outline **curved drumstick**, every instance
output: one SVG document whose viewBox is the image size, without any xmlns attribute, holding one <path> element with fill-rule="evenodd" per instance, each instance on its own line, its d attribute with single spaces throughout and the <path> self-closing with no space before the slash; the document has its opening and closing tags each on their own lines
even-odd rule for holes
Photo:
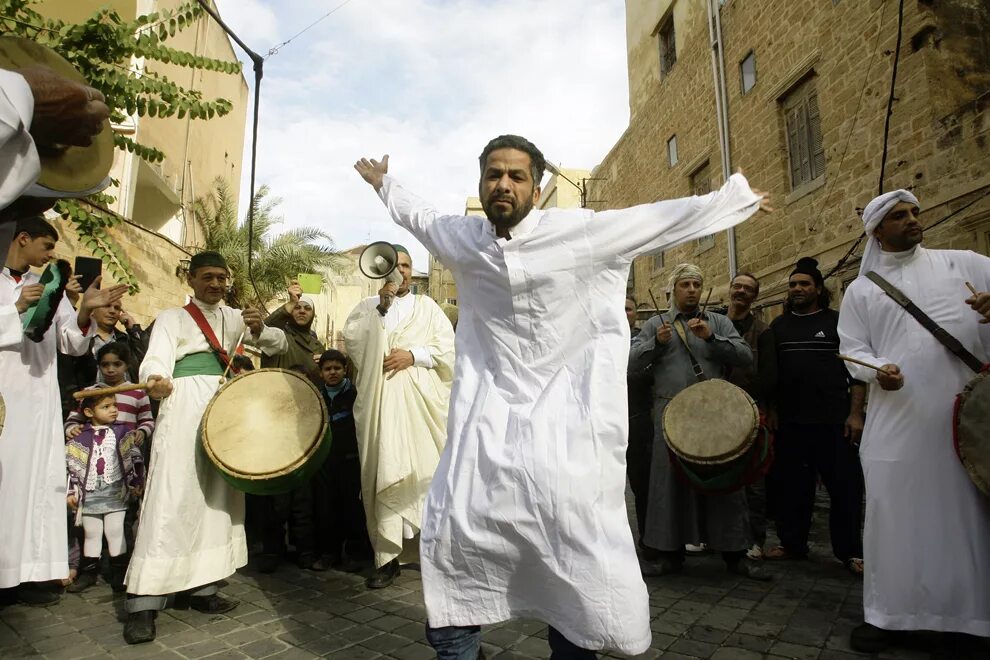
<svg viewBox="0 0 990 660">
<path fill-rule="evenodd" d="M 96 396 L 101 396 L 137 390 L 148 390 L 149 386 L 147 383 L 127 383 L 121 385 L 103 388 L 79 390 L 73 393 L 73 399 L 80 400 Z"/>
<path fill-rule="evenodd" d="M 882 373 L 888 373 L 884 367 L 874 365 L 846 355 L 838 354 L 837 353 L 836 357 L 842 360 L 866 367 Z"/>
</svg>

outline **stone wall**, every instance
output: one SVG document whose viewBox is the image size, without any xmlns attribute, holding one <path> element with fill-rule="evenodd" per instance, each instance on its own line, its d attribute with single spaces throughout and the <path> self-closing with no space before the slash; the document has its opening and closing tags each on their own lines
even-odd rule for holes
<svg viewBox="0 0 990 660">
<path fill-rule="evenodd" d="M 729 113 L 731 168 L 743 170 L 753 186 L 770 193 L 776 213 L 756 216 L 736 229 L 738 270 L 755 272 L 763 282 L 763 301 L 780 299 L 792 265 L 802 255 L 816 256 L 825 271 L 834 265 L 863 231 L 859 212 L 878 191 L 885 115 L 897 34 L 897 0 L 794 2 L 790 0 L 729 0 L 721 7 Z M 968 0 L 906 2 L 895 98 L 891 117 L 884 189 L 911 188 L 923 203 L 923 220 L 929 225 L 990 190 L 990 91 L 985 73 L 990 49 L 990 9 Z M 722 182 L 711 55 L 704 0 L 676 0 L 691 5 L 677 35 L 678 61 L 661 81 L 655 35 L 629 29 L 630 80 L 650 80 L 631 89 L 629 127 L 592 175 L 606 180 L 589 182 L 589 199 L 604 201 L 595 208 L 617 208 L 691 194 L 691 174 L 707 161 L 715 188 Z M 782 99 L 809 76 L 815 78 L 826 162 L 825 174 L 811 186 L 791 190 Z M 653 257 L 639 258 L 634 265 L 633 290 L 639 300 L 648 302 L 651 289 L 661 305 L 671 266 L 688 260 L 701 266 L 716 289 L 712 300 L 726 299 L 729 254 L 724 233 L 709 247 L 693 243 L 667 250 L 661 267 Z M 925 245 L 989 251 L 990 199 L 985 199 L 928 233 Z M 739 64 L 751 50 L 756 56 L 757 83 L 747 94 L 741 91 Z M 649 0 L 627 0 L 627 15 L 644 22 L 643 11 L 657 5 Z M 830 285 L 838 290 L 856 274 L 855 255 Z M 666 141 L 677 135 L 679 161 L 675 166 L 667 165 Z"/>
</svg>

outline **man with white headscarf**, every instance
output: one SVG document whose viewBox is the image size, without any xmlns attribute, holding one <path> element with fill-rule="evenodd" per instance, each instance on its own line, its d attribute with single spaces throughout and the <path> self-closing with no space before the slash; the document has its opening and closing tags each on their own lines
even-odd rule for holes
<svg viewBox="0 0 990 660">
<path fill-rule="evenodd" d="M 882 368 L 881 372 L 849 364 L 851 377 L 869 384 L 869 407 L 860 452 L 866 484 L 864 623 L 853 631 L 850 644 L 858 651 L 878 652 L 894 641 L 892 631 L 930 630 L 990 637 L 990 501 L 973 486 L 955 453 L 952 441 L 953 398 L 974 374 L 865 274 L 873 270 L 908 296 L 923 311 L 985 363 L 990 355 L 990 262 L 989 258 L 969 251 L 924 249 L 919 200 L 905 189 L 878 196 L 863 211 L 867 245 L 858 277 L 849 287 L 842 302 L 838 327 L 841 353 Z M 969 296 L 965 282 L 971 282 L 980 293 Z"/>
<path fill-rule="evenodd" d="M 694 365 L 696 360 L 707 378 L 725 378 L 730 367 L 747 367 L 753 363 L 752 351 L 726 316 L 698 310 L 704 281 L 702 273 L 694 264 L 679 264 L 674 270 L 669 282 L 670 310 L 648 320 L 631 346 L 628 369 L 632 372 L 648 369 L 652 371 L 655 427 L 644 545 L 659 552 L 655 563 L 645 560 L 653 557 L 645 550 L 642 568 L 645 575 L 663 575 L 681 571 L 685 556 L 685 544 L 703 541 L 712 549 L 721 551 L 729 572 L 758 580 L 769 580 L 769 575 L 755 563 L 743 557 L 751 544 L 747 499 L 742 489 L 715 495 L 699 493 L 686 483 L 671 462 L 664 439 L 663 414 L 666 405 L 681 391 L 698 382 Z"/>
</svg>

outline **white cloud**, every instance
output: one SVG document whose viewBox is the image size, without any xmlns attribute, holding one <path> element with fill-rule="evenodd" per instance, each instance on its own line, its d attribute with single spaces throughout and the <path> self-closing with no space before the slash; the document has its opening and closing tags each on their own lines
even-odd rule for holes
<svg viewBox="0 0 990 660">
<path fill-rule="evenodd" d="M 519 133 L 533 140 L 552 161 L 571 167 L 591 167 L 601 160 L 627 125 L 628 112 L 623 0 L 594 2 L 505 0 L 495 3 L 478 0 L 354 0 L 265 62 L 257 178 L 285 200 L 282 207 L 287 226 L 316 225 L 328 230 L 341 248 L 377 239 L 409 243 L 417 269 L 426 268 L 426 252 L 389 220 L 375 194 L 351 168 L 356 158 L 391 153 L 392 172 L 443 212 L 462 213 L 466 196 L 477 194 L 477 156 L 488 139 L 502 133 Z M 261 53 L 338 5 L 340 0 L 302 3 L 270 0 L 224 1 L 219 4 L 224 15 L 250 45 Z M 270 36 L 245 23 L 261 12 L 271 13 Z"/>
</svg>

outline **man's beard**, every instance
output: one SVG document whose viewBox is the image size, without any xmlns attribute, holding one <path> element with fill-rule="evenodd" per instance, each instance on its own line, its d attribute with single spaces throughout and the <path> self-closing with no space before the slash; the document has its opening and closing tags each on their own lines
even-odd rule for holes
<svg viewBox="0 0 990 660">
<path fill-rule="evenodd" d="M 812 307 L 817 299 L 817 296 L 801 296 L 799 303 L 795 301 L 795 297 L 791 296 L 788 300 L 789 307 L 793 310 L 801 312 Z"/>
<path fill-rule="evenodd" d="M 487 217 L 492 223 L 498 227 L 510 228 L 516 226 L 532 209 L 533 205 L 532 201 L 528 200 L 521 204 L 517 204 L 515 200 L 497 197 L 495 194 L 483 201 L 482 205 Z M 512 210 L 509 212 L 503 212 L 495 206 L 496 202 L 503 200 L 507 201 L 512 204 Z"/>
</svg>

